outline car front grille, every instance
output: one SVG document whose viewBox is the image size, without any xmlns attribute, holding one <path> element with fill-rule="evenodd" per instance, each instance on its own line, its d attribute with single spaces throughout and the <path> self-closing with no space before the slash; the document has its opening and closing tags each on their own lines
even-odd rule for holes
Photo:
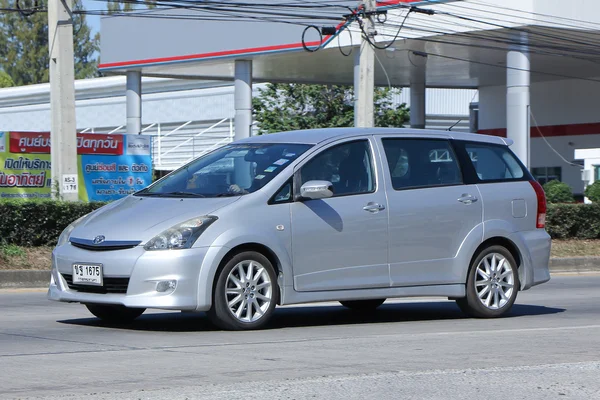
<svg viewBox="0 0 600 400">
<path fill-rule="evenodd" d="M 105 241 L 95 244 L 93 240 L 77 238 L 72 237 L 69 239 L 72 246 L 91 251 L 109 251 L 130 249 L 135 247 L 141 243 L 141 241 Z"/>
<path fill-rule="evenodd" d="M 125 294 L 127 291 L 130 278 L 103 277 L 103 286 L 83 285 L 77 284 L 73 284 L 72 275 L 66 274 L 61 274 L 67 283 L 69 289 L 74 290 L 79 292 L 103 294 Z"/>
</svg>

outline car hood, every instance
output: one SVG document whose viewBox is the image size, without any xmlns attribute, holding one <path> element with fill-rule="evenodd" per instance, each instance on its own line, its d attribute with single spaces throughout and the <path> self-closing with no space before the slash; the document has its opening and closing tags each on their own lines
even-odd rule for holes
<svg viewBox="0 0 600 400">
<path fill-rule="evenodd" d="M 155 236 L 177 224 L 199 216 L 208 215 L 225 206 L 236 201 L 241 197 L 189 199 L 191 198 L 165 198 L 129 196 L 98 209 L 79 222 L 71 233 L 70 237 L 75 238 L 91 240 L 100 235 L 104 236 L 106 241 L 140 241 L 144 243 Z"/>
</svg>

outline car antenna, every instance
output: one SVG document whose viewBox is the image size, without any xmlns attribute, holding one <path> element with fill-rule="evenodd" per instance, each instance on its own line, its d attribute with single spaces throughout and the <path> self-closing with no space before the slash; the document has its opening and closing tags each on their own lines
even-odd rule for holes
<svg viewBox="0 0 600 400">
<path fill-rule="evenodd" d="M 447 131 L 451 131 L 452 129 L 453 128 L 461 122 L 462 122 L 462 119 L 459 119 L 459 120 L 447 129 Z"/>
</svg>

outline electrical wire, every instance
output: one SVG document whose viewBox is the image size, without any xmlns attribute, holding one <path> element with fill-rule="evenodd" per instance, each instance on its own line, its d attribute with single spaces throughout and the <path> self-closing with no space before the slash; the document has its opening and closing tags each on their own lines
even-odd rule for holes
<svg viewBox="0 0 600 400">
<path fill-rule="evenodd" d="M 373 53 L 375 57 L 382 69 L 387 80 L 388 85 L 388 89 L 392 90 L 392 87 L 390 79 L 385 67 L 379 58 L 376 51 L 373 52 Z"/>
<path fill-rule="evenodd" d="M 344 27 L 337 33 L 338 47 L 339 50 L 342 55 L 346 57 L 350 56 L 352 54 L 354 45 L 353 41 L 352 30 L 348 29 L 344 29 Z M 340 41 L 341 31 L 342 31 L 345 30 L 349 32 L 350 40 L 350 51 L 346 54 L 342 49 L 342 47 Z"/>
<path fill-rule="evenodd" d="M 531 118 L 535 124 L 535 127 L 538 132 L 538 133 L 551 150 L 562 160 L 568 164 L 579 168 L 580 169 L 584 169 L 581 165 L 573 163 L 568 160 L 561 155 L 548 141 L 542 132 L 542 131 L 539 126 L 532 111 L 531 112 L 531 107 L 529 107 L 529 115 L 531 115 Z"/>
<path fill-rule="evenodd" d="M 515 67 L 511 67 L 490 63 L 468 59 L 458 57 L 450 56 L 428 52 L 422 52 L 430 56 L 437 57 L 476 64 L 488 66 L 497 68 L 514 70 L 521 71 L 528 71 L 533 74 L 538 74 L 557 77 L 568 79 L 578 80 L 592 82 L 596 83 L 600 83 L 599 79 L 588 78 L 547 72 L 528 69 L 524 69 Z"/>
</svg>

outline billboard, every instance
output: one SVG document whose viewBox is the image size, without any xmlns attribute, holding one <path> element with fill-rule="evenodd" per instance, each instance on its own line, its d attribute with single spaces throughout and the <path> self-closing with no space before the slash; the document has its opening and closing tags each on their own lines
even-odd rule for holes
<svg viewBox="0 0 600 400">
<path fill-rule="evenodd" d="M 63 184 L 71 179 L 72 186 L 77 188 L 80 201 L 108 201 L 117 199 L 142 189 L 152 182 L 151 138 L 147 136 L 133 135 L 77 134 L 78 173 L 76 179 L 74 175 L 63 176 Z M 26 132 L 0 132 L 0 198 L 51 198 L 51 182 L 50 133 Z"/>
</svg>

